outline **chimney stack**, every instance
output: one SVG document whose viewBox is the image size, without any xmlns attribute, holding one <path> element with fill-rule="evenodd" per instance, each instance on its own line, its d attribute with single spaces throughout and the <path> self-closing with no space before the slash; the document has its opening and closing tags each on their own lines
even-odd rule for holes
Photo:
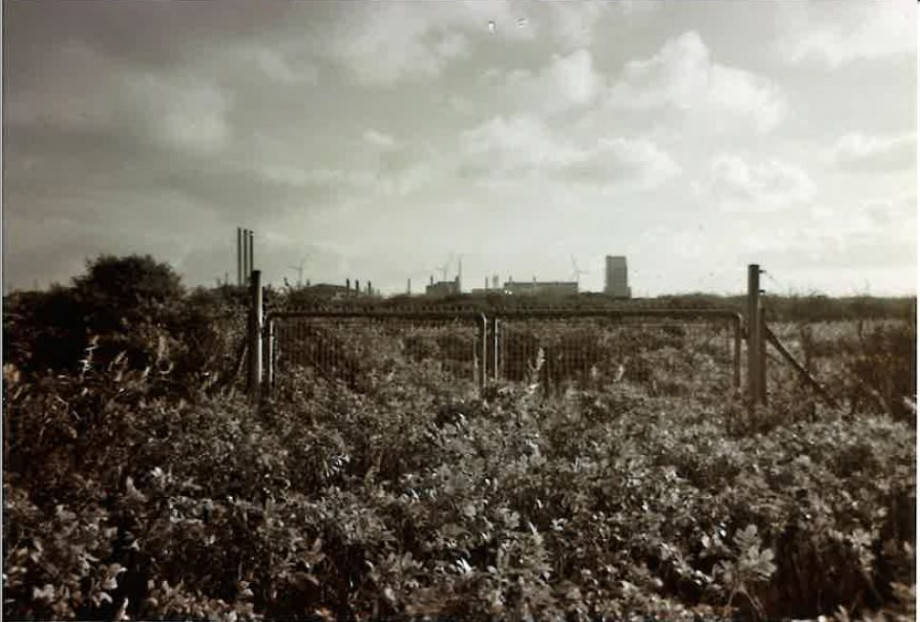
<svg viewBox="0 0 920 622">
<path fill-rule="evenodd" d="M 251 275 L 251 273 L 254 269 L 254 235 L 252 231 L 248 229 L 249 243 L 249 269 L 246 275 Z"/>
<path fill-rule="evenodd" d="M 254 251 L 253 231 L 237 227 L 237 284 L 240 286 L 246 285 L 249 281 L 254 265 L 253 259 Z"/>
<path fill-rule="evenodd" d="M 242 253 L 242 228 L 238 227 L 237 230 L 237 242 L 236 246 L 237 254 L 237 285 L 240 286 L 243 284 L 243 276 Z"/>
</svg>

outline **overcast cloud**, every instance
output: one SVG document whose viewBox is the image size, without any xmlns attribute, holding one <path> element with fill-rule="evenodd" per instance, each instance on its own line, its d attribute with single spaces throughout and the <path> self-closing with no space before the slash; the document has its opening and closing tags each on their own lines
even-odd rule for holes
<svg viewBox="0 0 920 622">
<path fill-rule="evenodd" d="M 4 286 L 7 290 L 70 280 L 97 254 L 142 252 L 173 263 L 190 286 L 235 276 L 235 228 L 254 229 L 257 265 L 270 283 L 296 279 L 299 264 L 312 282 L 368 279 L 388 293 L 401 292 L 410 277 L 417 291 L 452 256 L 463 255 L 464 289 L 481 286 L 485 275 L 567 281 L 576 257 L 583 289 L 602 289 L 604 254 L 627 254 L 634 293 L 641 295 L 689 291 L 742 292 L 747 262 L 760 262 L 772 275 L 766 286 L 780 293 L 915 294 L 917 278 L 916 235 L 916 4 L 907 0 L 834 3 L 806 2 L 411 2 L 42 2 L 9 1 L 3 4 L 3 156 Z"/>
</svg>

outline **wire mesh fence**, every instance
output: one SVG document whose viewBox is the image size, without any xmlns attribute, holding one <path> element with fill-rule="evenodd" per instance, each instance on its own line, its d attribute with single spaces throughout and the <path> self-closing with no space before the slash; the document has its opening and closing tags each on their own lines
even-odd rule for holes
<svg viewBox="0 0 920 622">
<path fill-rule="evenodd" d="M 355 312 L 325 313 L 278 313 L 269 318 L 270 343 L 268 365 L 271 371 L 269 378 L 299 368 L 311 368 L 323 376 L 353 383 L 363 374 L 386 367 L 389 362 L 402 361 L 429 365 L 444 372 L 457 381 L 480 384 L 484 378 L 483 347 L 484 319 L 474 314 L 430 313 L 393 313 Z"/>
<path fill-rule="evenodd" d="M 497 364 L 492 369 L 493 379 L 538 385 L 549 395 L 562 394 L 568 389 L 601 389 L 617 382 L 632 382 L 650 385 L 654 391 L 678 393 L 699 383 L 730 389 L 736 386 L 735 367 L 735 331 L 732 323 L 720 322 L 699 323 L 651 321 L 639 318 L 570 317 L 538 318 L 519 317 L 499 320 L 493 329 Z"/>
<path fill-rule="evenodd" d="M 472 311 L 388 312 L 373 311 L 273 313 L 268 317 L 268 379 L 300 367 L 310 367 L 325 376 L 351 382 L 374 369 L 380 369 L 397 360 L 423 364 L 444 371 L 454 379 L 484 386 L 487 379 L 503 382 L 521 382 L 542 387 L 546 395 L 557 395 L 569 389 L 601 389 L 615 382 L 649 383 L 654 391 L 677 393 L 688 390 L 696 383 L 738 388 L 740 380 L 740 316 L 727 312 L 673 310 L 620 313 L 589 313 L 573 311 L 530 310 L 488 318 Z"/>
</svg>

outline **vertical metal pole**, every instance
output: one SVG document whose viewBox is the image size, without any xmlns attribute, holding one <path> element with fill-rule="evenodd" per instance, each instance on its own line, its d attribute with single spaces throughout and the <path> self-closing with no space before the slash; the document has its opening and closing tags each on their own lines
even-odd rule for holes
<svg viewBox="0 0 920 622">
<path fill-rule="evenodd" d="M 242 243 L 242 285 L 248 285 L 251 269 L 248 258 L 248 230 L 243 228 L 241 241 Z"/>
<path fill-rule="evenodd" d="M 250 396 L 254 401 L 260 398 L 262 363 L 262 328 L 263 304 L 260 271 L 253 270 L 250 279 L 251 303 L 249 332 L 250 338 Z"/>
<path fill-rule="evenodd" d="M 273 368 L 274 342 L 274 320 L 270 318 L 265 322 L 264 347 L 264 367 L 265 371 L 264 384 L 265 394 L 269 395 L 272 391 L 274 376 Z"/>
<path fill-rule="evenodd" d="M 481 396 L 485 388 L 487 376 L 486 363 L 488 348 L 487 331 L 488 333 L 488 321 L 485 314 L 479 313 L 479 338 L 481 357 L 483 363 L 480 367 L 479 380 L 480 394 Z"/>
<path fill-rule="evenodd" d="M 248 233 L 249 235 L 249 263 L 250 263 L 249 267 L 250 271 L 254 271 L 254 234 L 250 229 Z"/>
<path fill-rule="evenodd" d="M 733 387 L 736 391 L 740 389 L 741 385 L 741 348 L 742 334 L 741 336 L 742 321 L 740 315 L 733 320 L 734 345 L 733 362 Z"/>
<path fill-rule="evenodd" d="M 492 327 L 492 365 L 493 379 L 497 382 L 500 377 L 500 338 L 499 334 L 500 328 L 500 321 L 497 317 L 493 317 L 491 321 Z"/>
<path fill-rule="evenodd" d="M 748 306 L 747 313 L 748 369 L 748 392 L 752 403 L 761 403 L 762 391 L 760 385 L 762 377 L 762 373 L 760 369 L 762 358 L 760 350 L 762 346 L 760 324 L 760 286 L 759 282 L 760 272 L 759 264 L 750 264 L 748 268 Z"/>
<path fill-rule="evenodd" d="M 243 283 L 243 275 L 242 252 L 242 228 L 238 227 L 237 232 L 236 248 L 237 254 L 237 286 L 241 286 Z"/>
<path fill-rule="evenodd" d="M 766 332 L 765 311 L 761 301 L 759 301 L 758 342 L 758 350 L 760 359 L 759 368 L 760 375 L 759 382 L 759 386 L 760 392 L 759 399 L 761 403 L 767 404 L 767 368 L 766 345 Z"/>
</svg>

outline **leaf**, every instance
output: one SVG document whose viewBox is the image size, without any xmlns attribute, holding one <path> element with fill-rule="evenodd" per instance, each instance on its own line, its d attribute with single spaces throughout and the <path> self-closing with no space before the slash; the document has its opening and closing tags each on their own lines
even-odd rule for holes
<svg viewBox="0 0 920 622">
<path fill-rule="evenodd" d="M 112 590 L 117 589 L 117 576 L 126 570 L 126 568 L 117 563 L 113 563 L 108 566 L 105 571 L 105 579 L 102 584 L 102 588 L 105 590 Z"/>
<path fill-rule="evenodd" d="M 129 476 L 126 479 L 126 489 L 127 497 L 133 501 L 142 502 L 146 502 L 146 498 L 134 485 L 133 478 Z"/>
<path fill-rule="evenodd" d="M 41 590 L 33 586 L 32 596 L 33 600 L 49 602 L 54 598 L 55 592 L 54 587 L 50 584 L 45 584 Z"/>
<path fill-rule="evenodd" d="M 759 539 L 757 535 L 757 528 L 755 524 L 750 524 L 742 531 L 736 532 L 733 538 L 733 541 L 739 550 L 743 551 L 755 546 L 759 546 Z"/>
</svg>

